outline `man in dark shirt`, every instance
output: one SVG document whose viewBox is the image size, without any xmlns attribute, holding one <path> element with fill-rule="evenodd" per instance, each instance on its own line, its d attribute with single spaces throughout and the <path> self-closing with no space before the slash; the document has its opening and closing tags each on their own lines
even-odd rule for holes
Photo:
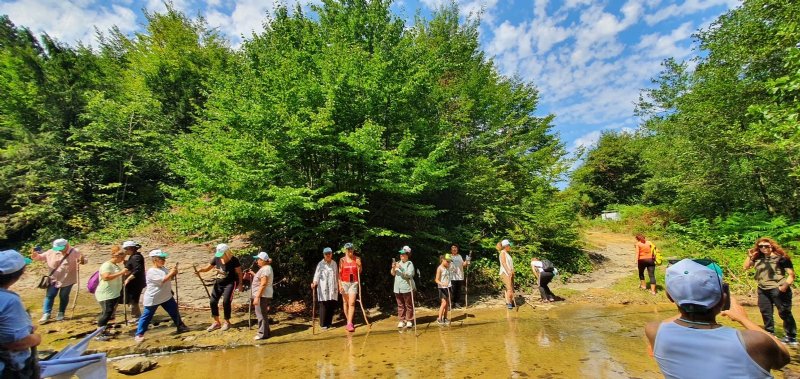
<svg viewBox="0 0 800 379">
<path fill-rule="evenodd" d="M 146 286 L 145 271 L 145 260 L 141 253 L 137 250 L 141 249 L 141 245 L 133 241 L 126 241 L 121 245 L 125 251 L 129 256 L 125 265 L 130 274 L 125 281 L 125 304 L 130 305 L 131 314 L 134 320 L 138 319 L 141 314 L 139 303 L 140 296 L 143 290 Z"/>
</svg>

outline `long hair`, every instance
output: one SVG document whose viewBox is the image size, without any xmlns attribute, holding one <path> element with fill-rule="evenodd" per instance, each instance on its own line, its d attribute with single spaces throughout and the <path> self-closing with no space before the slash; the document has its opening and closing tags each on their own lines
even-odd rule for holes
<svg viewBox="0 0 800 379">
<path fill-rule="evenodd" d="M 770 244 L 772 247 L 772 252 L 779 256 L 788 260 L 792 259 L 785 251 L 777 242 L 770 238 L 766 237 L 763 237 L 758 239 L 755 243 L 753 248 L 749 249 L 749 253 L 755 256 L 761 253 L 758 245 L 765 242 Z"/>
</svg>

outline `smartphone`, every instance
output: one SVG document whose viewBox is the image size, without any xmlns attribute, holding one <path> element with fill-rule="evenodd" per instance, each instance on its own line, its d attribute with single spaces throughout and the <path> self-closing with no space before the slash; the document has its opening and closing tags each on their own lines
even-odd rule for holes
<svg viewBox="0 0 800 379">
<path fill-rule="evenodd" d="M 731 301 L 729 284 L 728 283 L 724 283 L 723 282 L 722 287 L 723 292 L 727 295 L 723 304 L 722 310 L 729 310 L 731 305 Z"/>
<path fill-rule="evenodd" d="M 38 252 L 37 253 L 42 251 L 42 247 L 39 245 L 37 245 L 34 247 L 34 251 Z"/>
</svg>

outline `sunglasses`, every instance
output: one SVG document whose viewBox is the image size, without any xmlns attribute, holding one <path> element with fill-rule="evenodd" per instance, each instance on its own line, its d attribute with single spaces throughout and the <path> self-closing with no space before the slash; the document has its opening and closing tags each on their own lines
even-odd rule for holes
<svg viewBox="0 0 800 379">
<path fill-rule="evenodd" d="M 763 244 L 765 245 L 758 245 L 759 248 L 772 248 L 772 246 L 768 244 Z"/>
</svg>

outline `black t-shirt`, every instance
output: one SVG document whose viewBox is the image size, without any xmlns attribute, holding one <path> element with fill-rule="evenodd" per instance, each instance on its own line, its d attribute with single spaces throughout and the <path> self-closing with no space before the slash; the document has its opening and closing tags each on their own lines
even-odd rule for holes
<svg viewBox="0 0 800 379">
<path fill-rule="evenodd" d="M 125 266 L 134 277 L 129 284 L 129 286 L 146 286 L 145 267 L 145 261 L 143 255 L 138 252 L 130 256 L 125 264 Z"/>
<path fill-rule="evenodd" d="M 233 255 L 227 263 L 223 264 L 221 258 L 213 257 L 210 264 L 215 266 L 218 271 L 218 283 L 224 285 L 232 283 L 238 282 L 238 276 L 235 269 L 242 266 L 238 258 Z"/>
</svg>

